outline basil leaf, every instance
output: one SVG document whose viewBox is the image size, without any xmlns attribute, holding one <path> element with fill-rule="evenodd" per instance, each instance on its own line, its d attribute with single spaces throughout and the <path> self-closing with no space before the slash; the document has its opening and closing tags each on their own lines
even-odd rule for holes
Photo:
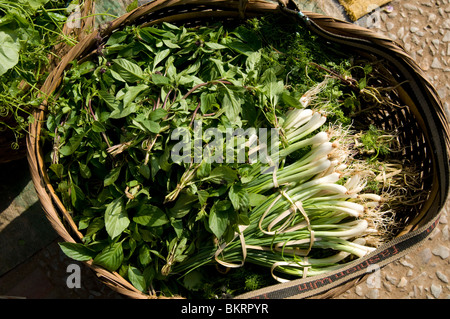
<svg viewBox="0 0 450 319">
<path fill-rule="evenodd" d="M 64 156 L 69 156 L 73 154 L 78 148 L 82 142 L 86 134 L 86 132 L 84 132 L 80 134 L 76 134 L 69 139 L 68 143 L 59 149 L 59 153 Z"/>
<path fill-rule="evenodd" d="M 124 254 L 122 245 L 122 241 L 108 246 L 101 251 L 93 260 L 94 264 L 101 266 L 105 268 L 110 271 L 116 271 L 120 267 L 122 263 L 124 258 Z"/>
<path fill-rule="evenodd" d="M 273 106 L 276 106 L 278 102 L 280 96 L 284 90 L 284 83 L 281 81 L 274 81 L 269 83 L 268 83 L 265 88 L 268 96 Z"/>
<path fill-rule="evenodd" d="M 227 44 L 228 47 L 233 50 L 241 54 L 248 56 L 255 52 L 255 48 L 254 48 L 248 44 L 240 41 L 234 41 L 232 42 Z"/>
<path fill-rule="evenodd" d="M 151 176 L 153 180 L 160 169 L 159 160 L 157 157 L 153 156 L 152 156 L 150 160 Z"/>
<path fill-rule="evenodd" d="M 136 98 L 137 96 L 148 88 L 148 86 L 144 84 L 140 84 L 140 85 L 129 87 L 123 97 L 123 107 L 125 108 L 129 106 Z"/>
<path fill-rule="evenodd" d="M 240 210 L 249 208 L 250 202 L 248 194 L 242 186 L 237 184 L 233 184 L 230 188 L 229 192 L 228 194 L 231 201 L 235 210 Z"/>
<path fill-rule="evenodd" d="M 164 225 L 170 222 L 166 215 L 164 211 L 157 207 L 152 205 L 143 205 L 137 213 L 133 218 L 133 221 L 141 225 L 149 227 L 155 227 Z"/>
<path fill-rule="evenodd" d="M 0 31 L 0 76 L 6 73 L 10 69 L 12 68 L 18 63 L 19 59 L 20 44 L 19 41 L 13 39 L 10 34 Z"/>
<path fill-rule="evenodd" d="M 145 165 L 143 164 L 139 166 L 139 172 L 144 178 L 149 179 L 150 177 L 150 169 L 148 165 Z"/>
<path fill-rule="evenodd" d="M 217 238 L 221 238 L 227 229 L 229 220 L 228 216 L 229 214 L 228 209 L 231 205 L 225 203 L 229 201 L 220 201 L 213 204 L 211 209 L 209 217 L 209 227 L 213 233 Z"/>
<path fill-rule="evenodd" d="M 219 184 L 228 184 L 232 183 L 237 180 L 238 176 L 236 171 L 231 168 L 227 166 L 220 166 L 215 168 L 214 168 L 211 173 L 206 179 L 214 183 Z"/>
<path fill-rule="evenodd" d="M 106 128 L 104 124 L 98 121 L 94 121 L 92 124 L 92 130 L 97 133 L 101 133 L 106 131 Z"/>
<path fill-rule="evenodd" d="M 209 196 L 209 193 L 205 190 L 201 190 L 197 191 L 198 199 L 201 206 L 205 205 Z"/>
<path fill-rule="evenodd" d="M 179 238 L 180 238 L 184 230 L 184 224 L 182 220 L 180 219 L 173 219 L 171 220 L 171 224 L 173 228 L 178 239 Z"/>
<path fill-rule="evenodd" d="M 205 46 L 206 46 L 211 49 L 216 50 L 226 49 L 228 47 L 226 46 L 218 43 L 210 42 L 205 42 Z"/>
<path fill-rule="evenodd" d="M 145 278 L 139 269 L 135 267 L 131 266 L 128 267 L 128 273 L 127 271 L 128 278 L 135 288 L 142 292 L 146 292 L 147 286 L 147 284 Z"/>
<path fill-rule="evenodd" d="M 150 250 L 147 245 L 143 245 L 139 250 L 139 256 L 138 254 L 139 260 L 139 261 L 143 266 L 147 266 L 152 260 L 152 258 L 150 254 Z"/>
<path fill-rule="evenodd" d="M 199 166 L 197 170 L 197 177 L 200 178 L 205 178 L 211 175 L 211 163 L 208 161 L 204 159 L 203 159 Z"/>
<path fill-rule="evenodd" d="M 197 291 L 203 288 L 205 279 L 201 271 L 195 270 L 194 271 L 188 272 L 183 278 L 183 283 L 186 288 L 192 291 Z"/>
<path fill-rule="evenodd" d="M 127 107 L 124 107 L 123 103 L 120 103 L 116 109 L 110 114 L 110 118 L 114 119 L 118 119 L 126 117 L 130 115 L 131 114 L 136 112 L 137 108 L 136 104 L 132 103 Z"/>
<path fill-rule="evenodd" d="M 126 212 L 124 204 L 122 197 L 119 197 L 111 202 L 107 207 L 104 215 L 106 231 L 111 238 L 114 239 L 120 235 L 121 235 L 123 231 L 127 228 L 130 223 L 127 212 Z"/>
<path fill-rule="evenodd" d="M 205 114 L 212 110 L 214 103 L 216 103 L 216 94 L 214 94 L 203 92 L 201 95 L 200 99 L 201 103 L 201 107 L 200 108 L 202 113 Z"/>
<path fill-rule="evenodd" d="M 106 44 L 106 46 L 110 46 L 122 43 L 128 36 L 130 34 L 124 31 L 116 31 L 118 32 L 114 32 L 109 38 Z"/>
<path fill-rule="evenodd" d="M 301 105 L 300 99 L 296 98 L 288 93 L 287 91 L 286 91 L 281 94 L 281 98 L 284 103 L 289 106 L 296 108 L 303 108 L 302 103 Z"/>
<path fill-rule="evenodd" d="M 96 233 L 100 230 L 105 227 L 105 225 L 104 218 L 100 217 L 96 217 L 98 218 L 94 218 L 89 225 L 86 231 L 86 237 L 88 237 Z"/>
<path fill-rule="evenodd" d="M 152 77 L 152 82 L 156 85 L 166 85 L 170 84 L 170 79 L 162 75 L 158 74 L 152 74 L 151 79 Z"/>
<path fill-rule="evenodd" d="M 180 47 L 180 46 L 168 39 L 163 39 L 162 41 L 166 47 L 167 46 L 168 48 L 179 49 Z"/>
<path fill-rule="evenodd" d="M 157 121 L 165 117 L 168 113 L 167 111 L 161 108 L 158 108 L 150 113 L 149 119 L 152 121 Z"/>
<path fill-rule="evenodd" d="M 82 208 L 86 197 L 82 190 L 79 186 L 74 183 L 71 183 L 70 189 L 71 191 L 70 193 L 72 206 L 78 209 Z"/>
<path fill-rule="evenodd" d="M 169 56 L 170 52 L 170 49 L 166 49 L 161 51 L 160 51 L 155 55 L 153 63 L 153 68 L 155 69 L 158 64 L 168 56 Z"/>
<path fill-rule="evenodd" d="M 241 105 L 240 101 L 236 97 L 233 91 L 227 88 L 225 88 L 225 93 L 222 102 L 222 106 L 225 111 L 225 114 L 230 121 L 231 122 L 237 122 L 239 119 L 239 115 L 242 111 Z"/>
<path fill-rule="evenodd" d="M 131 83 L 136 82 L 140 80 L 144 80 L 144 74 L 141 68 L 135 63 L 130 61 L 130 60 L 122 58 L 118 58 L 120 59 L 114 59 L 112 60 L 114 64 L 113 63 L 112 69 L 123 79 L 127 82 Z"/>
<path fill-rule="evenodd" d="M 80 173 L 83 178 L 87 179 L 91 178 L 92 174 L 88 166 L 87 165 L 80 162 L 77 163 L 79 163 L 79 167 Z"/>
<path fill-rule="evenodd" d="M 264 203 L 267 200 L 267 196 L 255 193 L 250 193 L 248 194 L 249 200 L 249 204 L 251 207 L 255 207 L 260 205 Z"/>
<path fill-rule="evenodd" d="M 73 259 L 77 261 L 87 261 L 92 259 L 96 255 L 95 251 L 92 250 L 87 247 L 83 244 L 79 243 L 63 242 L 59 243 L 58 243 L 61 249 L 68 257 Z"/>
<path fill-rule="evenodd" d="M 155 134 L 159 133 L 161 129 L 160 125 L 156 122 L 148 119 L 143 116 L 144 115 L 140 115 L 135 117 L 136 118 L 132 120 L 133 124 L 140 128 L 141 130 L 148 131 Z"/>
<path fill-rule="evenodd" d="M 63 176 L 64 170 L 64 166 L 61 164 L 52 164 L 51 166 L 50 164 L 50 169 L 56 174 L 58 178 L 62 178 Z"/>
<path fill-rule="evenodd" d="M 116 109 L 119 105 L 119 102 L 115 99 L 114 95 L 111 94 L 105 90 L 99 90 L 98 93 L 101 100 L 103 100 L 108 107 L 111 111 Z"/>
<path fill-rule="evenodd" d="M 194 195 L 192 195 L 185 193 L 181 193 L 183 194 L 180 194 L 175 204 L 169 211 L 171 217 L 176 218 L 181 218 L 188 214 L 190 211 L 193 205 L 198 199 L 198 197 Z"/>
<path fill-rule="evenodd" d="M 104 180 L 104 186 L 106 187 L 116 182 L 120 175 L 121 170 L 121 166 L 114 168 L 107 174 L 107 175 Z"/>
</svg>

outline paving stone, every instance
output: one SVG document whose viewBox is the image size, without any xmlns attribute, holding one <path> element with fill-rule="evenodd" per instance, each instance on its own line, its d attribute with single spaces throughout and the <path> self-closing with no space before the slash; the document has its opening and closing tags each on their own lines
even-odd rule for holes
<svg viewBox="0 0 450 319">
<path fill-rule="evenodd" d="M 403 7 L 407 10 L 412 11 L 418 11 L 418 7 L 415 5 L 409 3 L 405 3 L 404 5 L 403 3 Z"/>
<path fill-rule="evenodd" d="M 444 36 L 442 40 L 444 42 L 450 42 L 450 31 L 447 31 Z"/>
<path fill-rule="evenodd" d="M 430 260 L 432 256 L 431 249 L 427 247 L 428 248 L 424 248 L 419 254 L 420 258 L 422 259 L 422 263 L 427 264 Z"/>
<path fill-rule="evenodd" d="M 434 39 L 431 41 L 433 45 L 434 45 L 436 49 L 439 49 L 440 44 L 440 40 L 438 39 Z"/>
<path fill-rule="evenodd" d="M 378 299 L 379 297 L 379 290 L 377 289 L 370 289 L 367 294 L 367 297 L 370 299 Z"/>
<path fill-rule="evenodd" d="M 437 278 L 439 278 L 442 282 L 446 283 L 450 282 L 449 281 L 446 275 L 442 273 L 442 272 L 438 270 L 437 272 L 436 270 L 436 274 Z"/>
<path fill-rule="evenodd" d="M 427 22 L 434 22 L 437 18 L 436 14 L 432 13 L 429 13 Z"/>
<path fill-rule="evenodd" d="M 363 296 L 363 291 L 362 287 L 358 285 L 359 286 L 355 287 L 355 293 L 359 296 Z"/>
<path fill-rule="evenodd" d="M 406 260 L 402 259 L 400 262 L 403 266 L 408 267 L 412 269 L 414 268 L 414 265 L 410 263 Z"/>
<path fill-rule="evenodd" d="M 383 286 L 386 291 L 390 292 L 392 291 L 392 287 L 388 282 L 384 281 L 383 282 Z"/>
<path fill-rule="evenodd" d="M 442 65 L 439 58 L 437 57 L 436 56 L 433 60 L 432 65 L 431 63 L 431 68 L 436 69 L 442 69 Z M 431 47 L 430 48 L 431 50 Z"/>
<path fill-rule="evenodd" d="M 439 228 L 435 228 L 431 234 L 428 238 L 428 240 L 432 240 L 437 236 L 440 234 L 441 230 Z M 438 90 L 438 96 L 439 94 L 441 98 L 443 97 L 441 96 L 446 94 L 445 88 L 442 88 Z M 435 78 L 434 80 L 436 80 Z"/>
<path fill-rule="evenodd" d="M 419 290 L 418 286 L 414 285 L 413 286 L 414 298 L 419 298 L 421 294 L 420 290 Z"/>
<path fill-rule="evenodd" d="M 439 245 L 433 249 L 432 252 L 433 254 L 442 258 L 442 259 L 446 259 L 448 258 L 450 253 L 450 249 L 448 247 L 441 245 Z"/>
<path fill-rule="evenodd" d="M 410 280 L 410 282 L 421 282 L 421 279 L 422 281 L 424 276 L 425 278 L 427 274 L 424 270 L 422 273 L 415 277 Z"/>
<path fill-rule="evenodd" d="M 386 279 L 386 280 L 390 282 L 392 285 L 396 285 L 398 280 L 397 278 L 388 274 L 387 273 L 385 277 Z"/>
<path fill-rule="evenodd" d="M 450 29 L 450 19 L 445 19 L 443 23 L 442 22 L 442 27 L 445 29 Z"/>
<path fill-rule="evenodd" d="M 439 298 L 440 295 L 442 291 L 442 287 L 443 286 L 439 285 L 432 284 L 431 287 L 431 293 L 435 299 Z"/>
<path fill-rule="evenodd" d="M 391 31 L 395 26 L 395 24 L 391 22 L 387 22 L 386 25 L 386 27 L 387 31 Z"/>
<path fill-rule="evenodd" d="M 407 283 L 408 283 L 408 281 L 405 277 L 401 277 L 401 278 L 397 286 L 397 288 L 402 288 L 406 287 Z"/>
<path fill-rule="evenodd" d="M 444 228 L 443 226 L 442 233 L 442 238 L 447 241 L 449 240 L 449 228 L 447 224 Z"/>
</svg>

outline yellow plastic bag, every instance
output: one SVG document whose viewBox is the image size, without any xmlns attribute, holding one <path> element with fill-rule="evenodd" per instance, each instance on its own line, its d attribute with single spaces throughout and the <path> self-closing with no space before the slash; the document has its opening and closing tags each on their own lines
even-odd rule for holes
<svg viewBox="0 0 450 319">
<path fill-rule="evenodd" d="M 391 2 L 391 0 L 339 0 L 340 4 L 344 7 L 348 15 L 352 21 L 355 21 L 367 14 L 387 3 Z"/>
</svg>

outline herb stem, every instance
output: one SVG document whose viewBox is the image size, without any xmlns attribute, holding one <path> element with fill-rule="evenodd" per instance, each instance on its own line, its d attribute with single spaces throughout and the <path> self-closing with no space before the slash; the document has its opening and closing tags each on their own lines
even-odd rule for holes
<svg viewBox="0 0 450 319">
<path fill-rule="evenodd" d="M 94 121 L 98 121 L 98 120 L 92 108 L 92 99 L 89 99 L 88 103 L 89 111 L 94 120 Z M 110 148 L 111 148 L 110 142 L 109 141 L 105 133 L 106 132 L 101 132 L 101 134 L 106 143 L 109 149 Z"/>
</svg>

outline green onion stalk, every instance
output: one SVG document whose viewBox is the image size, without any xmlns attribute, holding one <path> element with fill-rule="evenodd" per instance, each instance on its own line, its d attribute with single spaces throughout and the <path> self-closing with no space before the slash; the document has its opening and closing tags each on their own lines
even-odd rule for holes
<svg viewBox="0 0 450 319">
<path fill-rule="evenodd" d="M 361 170 L 353 170 L 349 167 L 352 151 L 345 139 L 345 131 L 334 128 L 328 132 L 323 130 L 327 118 L 318 111 L 305 108 L 288 112 L 281 127 L 285 134 L 287 145 L 271 156 L 282 162 L 297 150 L 310 150 L 291 164 L 276 168 L 273 174 L 256 173 L 253 179 L 243 186 L 248 193 L 265 194 L 267 199 L 249 212 L 249 221 L 247 225 L 240 225 L 236 232 L 234 239 L 229 242 L 221 242 L 213 247 L 205 247 L 195 256 L 176 266 L 173 271 L 180 273 L 186 273 L 202 265 L 216 262 L 230 268 L 240 267 L 247 262 L 270 268 L 274 278 L 280 281 L 286 280 L 274 274 L 279 272 L 296 276 L 310 276 L 342 267 L 344 261 L 364 256 L 377 248 L 366 245 L 366 239 L 377 233 L 374 220 L 382 215 L 381 208 L 382 196 L 375 194 L 363 193 L 367 181 Z M 254 172 L 261 171 L 262 163 L 256 163 Z M 328 253 L 321 257 L 320 251 Z"/>
</svg>

